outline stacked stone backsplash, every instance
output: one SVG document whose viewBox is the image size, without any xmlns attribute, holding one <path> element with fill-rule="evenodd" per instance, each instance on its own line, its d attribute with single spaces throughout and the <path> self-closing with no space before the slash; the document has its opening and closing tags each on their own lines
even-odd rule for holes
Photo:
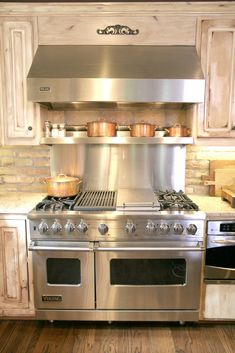
<svg viewBox="0 0 235 353">
<path fill-rule="evenodd" d="M 46 146 L 13 146 L 11 147 L 0 147 L 0 192 L 46 192 L 46 186 L 39 180 L 50 175 L 50 148 Z"/>
<path fill-rule="evenodd" d="M 209 187 L 204 185 L 204 181 L 202 180 L 202 176 L 209 176 L 209 164 L 210 160 L 235 160 L 235 146 L 233 147 L 197 146 L 187 146 L 186 163 L 186 184 L 185 190 L 187 194 L 204 195 L 209 195 Z"/>
<path fill-rule="evenodd" d="M 14 146 L 10 147 L 0 147 L 0 192 L 46 192 L 46 186 L 40 182 L 40 179 L 45 177 L 50 176 L 50 147 L 44 146 Z M 235 160 L 235 147 L 217 147 L 187 146 L 186 163 L 186 193 L 198 195 L 208 195 L 208 186 L 205 186 L 202 177 L 209 175 L 209 160 Z"/>
</svg>

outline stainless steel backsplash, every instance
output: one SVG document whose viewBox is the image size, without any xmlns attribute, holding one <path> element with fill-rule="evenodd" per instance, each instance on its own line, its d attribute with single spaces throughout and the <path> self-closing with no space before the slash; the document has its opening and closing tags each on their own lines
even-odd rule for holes
<svg viewBox="0 0 235 353">
<path fill-rule="evenodd" d="M 133 188 L 174 189 L 176 190 L 185 189 L 185 170 L 186 148 L 182 145 L 99 145 L 86 145 L 80 144 L 78 145 L 54 145 L 51 150 L 51 172 L 52 176 L 62 173 L 69 175 L 82 177 L 84 181 L 84 188 L 93 189 L 104 189 Z"/>
</svg>

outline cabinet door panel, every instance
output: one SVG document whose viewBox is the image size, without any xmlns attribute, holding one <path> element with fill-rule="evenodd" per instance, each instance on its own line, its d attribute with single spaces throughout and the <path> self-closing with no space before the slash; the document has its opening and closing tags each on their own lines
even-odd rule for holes
<svg viewBox="0 0 235 353">
<path fill-rule="evenodd" d="M 32 144 L 36 136 L 37 131 L 36 127 L 37 125 L 36 121 L 37 109 L 36 104 L 28 101 L 27 96 L 26 78 L 33 56 L 33 24 L 29 21 L 3 21 L 2 26 L 3 40 L 2 44 L 3 60 L 4 73 L 2 78 L 3 82 L 3 121 L 5 136 L 5 144 L 17 144 L 21 142 L 23 144 Z"/>
<path fill-rule="evenodd" d="M 207 20 L 202 22 L 201 43 L 201 54 L 202 64 L 206 80 L 206 89 L 204 110 L 199 118 L 199 123 L 198 136 L 211 137 L 235 137 L 235 131 L 233 131 L 235 121 L 234 92 L 234 70 L 235 64 L 234 60 L 235 56 L 235 20 L 222 21 L 218 20 Z"/>
<path fill-rule="evenodd" d="M 205 307 L 204 309 L 203 318 L 208 319 L 226 320 L 230 319 L 235 320 L 235 307 L 234 303 L 235 299 L 235 286 L 231 284 L 230 285 L 222 284 L 206 284 L 205 301 Z"/>
<path fill-rule="evenodd" d="M 25 234 L 25 222 L 23 221 L 0 221 L 0 291 L 0 307 L 4 309 L 11 308 L 28 308 L 28 292 L 27 269 L 26 237 Z"/>
</svg>

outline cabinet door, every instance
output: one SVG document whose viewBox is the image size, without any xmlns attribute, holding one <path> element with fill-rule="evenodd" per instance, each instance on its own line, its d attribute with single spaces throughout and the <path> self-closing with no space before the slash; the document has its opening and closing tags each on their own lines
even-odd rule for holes
<svg viewBox="0 0 235 353">
<path fill-rule="evenodd" d="M 230 320 L 235 320 L 235 304 L 234 306 L 235 298 L 235 285 L 229 284 L 231 285 L 221 284 L 206 284 L 205 300 L 203 318 L 206 319 Z"/>
<path fill-rule="evenodd" d="M 8 314 L 11 314 L 9 309 L 19 309 L 28 308 L 29 303 L 28 296 L 28 286 L 27 263 L 26 240 L 25 220 L 0 220 L 0 309 L 4 310 L 8 310 Z"/>
<path fill-rule="evenodd" d="M 200 50 L 202 65 L 206 80 L 206 85 L 205 104 L 201 108 L 199 113 L 198 128 L 198 137 L 235 137 L 235 94 L 234 89 L 235 83 L 234 79 L 235 65 L 235 20 L 205 20 L 201 22 L 201 41 Z"/>
<path fill-rule="evenodd" d="M 39 117 L 39 109 L 36 104 L 28 101 L 27 96 L 26 77 L 32 61 L 34 50 L 34 22 L 29 20 L 15 21 L 2 20 L 1 25 L 2 34 L 1 53 L 0 60 L 2 72 L 2 102 L 3 104 L 2 119 L 4 131 L 4 142 L 6 145 L 25 144 L 37 144 L 37 129 Z"/>
</svg>

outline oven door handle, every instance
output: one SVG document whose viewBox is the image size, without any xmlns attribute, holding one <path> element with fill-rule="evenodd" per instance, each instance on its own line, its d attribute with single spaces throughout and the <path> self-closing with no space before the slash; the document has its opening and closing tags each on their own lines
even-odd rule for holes
<svg viewBox="0 0 235 353">
<path fill-rule="evenodd" d="M 98 251 L 201 251 L 204 249 L 200 247 L 158 247 L 116 247 L 108 246 L 106 247 L 95 247 L 95 250 Z"/>
<path fill-rule="evenodd" d="M 235 240 L 224 239 L 221 239 L 217 240 L 211 240 L 211 243 L 220 244 L 226 245 L 235 244 Z"/>
<path fill-rule="evenodd" d="M 29 245 L 28 250 L 31 251 L 93 251 L 93 247 L 92 247 L 86 246 L 88 247 L 83 246 L 81 247 L 77 246 L 73 247 L 69 246 L 45 246 L 35 245 L 35 242 L 31 242 Z"/>
</svg>

